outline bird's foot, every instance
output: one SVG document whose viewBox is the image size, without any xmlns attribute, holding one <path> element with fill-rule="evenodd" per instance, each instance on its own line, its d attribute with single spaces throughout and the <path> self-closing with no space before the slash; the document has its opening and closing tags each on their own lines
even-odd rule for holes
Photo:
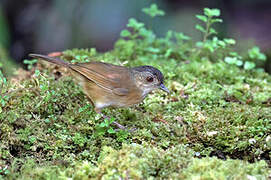
<svg viewBox="0 0 271 180">
<path fill-rule="evenodd" d="M 131 133 L 136 131 L 136 128 L 129 129 L 126 127 L 120 124 L 115 121 L 113 121 L 112 124 L 113 124 L 119 128 L 119 129 L 124 130 L 125 130 Z"/>
</svg>

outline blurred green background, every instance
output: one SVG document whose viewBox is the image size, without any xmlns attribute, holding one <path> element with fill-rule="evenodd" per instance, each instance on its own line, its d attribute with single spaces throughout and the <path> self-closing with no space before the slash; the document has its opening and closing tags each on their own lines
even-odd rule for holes
<svg viewBox="0 0 271 180">
<path fill-rule="evenodd" d="M 270 54 L 271 40 L 270 26 L 271 26 L 271 0 L 205 0 L 155 0 L 151 1 L 145 0 L 90 0 L 19 0 L 0 0 L 0 66 L 6 75 L 11 75 L 14 68 L 22 64 L 23 59 L 27 59 L 29 53 L 40 53 L 44 54 L 57 51 L 61 51 L 72 48 L 86 48 L 95 47 L 99 52 L 107 51 L 113 48 L 115 42 L 119 37 L 119 33 L 125 26 L 130 17 L 134 17 L 139 20 L 151 25 L 155 32 L 159 35 L 163 35 L 166 31 L 170 29 L 184 33 L 191 36 L 195 42 L 200 38 L 200 34 L 196 31 L 194 27 L 197 22 L 195 15 L 201 13 L 204 7 L 217 8 L 221 9 L 222 17 L 225 22 L 219 26 L 219 37 L 231 37 L 237 39 L 238 44 L 237 48 L 241 51 L 255 44 L 262 48 L 265 53 Z M 141 9 L 151 4 L 155 3 L 166 12 L 166 16 L 157 18 L 149 24 L 151 20 L 142 13 Z M 270 72 L 270 57 L 266 62 L 266 70 Z"/>
</svg>

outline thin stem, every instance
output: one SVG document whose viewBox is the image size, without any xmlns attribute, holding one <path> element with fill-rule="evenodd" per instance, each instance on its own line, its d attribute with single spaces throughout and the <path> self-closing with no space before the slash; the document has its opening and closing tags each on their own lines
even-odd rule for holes
<svg viewBox="0 0 271 180">
<path fill-rule="evenodd" d="M 203 41 L 204 43 L 206 41 L 210 34 L 210 31 L 209 33 L 210 29 L 210 24 L 211 26 L 210 22 L 211 18 L 209 17 L 208 17 L 206 25 L 206 33 L 204 34 Z"/>
</svg>

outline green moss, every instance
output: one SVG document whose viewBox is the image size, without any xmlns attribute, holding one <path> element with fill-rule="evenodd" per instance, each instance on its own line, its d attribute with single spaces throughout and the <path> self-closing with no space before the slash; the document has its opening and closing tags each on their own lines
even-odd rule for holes
<svg viewBox="0 0 271 180">
<path fill-rule="evenodd" d="M 135 178 L 156 177 L 166 178 L 189 177 L 189 173 L 195 174 L 195 178 L 200 177 L 227 177 L 231 175 L 243 177 L 256 174 L 249 174 L 249 169 L 258 172 L 261 168 L 264 172 L 268 171 L 258 159 L 270 159 L 270 149 L 268 138 L 271 127 L 270 121 L 271 117 L 270 107 L 264 102 L 268 100 L 271 90 L 271 78 L 268 74 L 241 70 L 221 62 L 211 63 L 207 61 L 176 64 L 176 61 L 169 62 L 162 59 L 157 62 L 151 59 L 148 63 L 157 66 L 165 73 L 167 86 L 171 89 L 172 93 L 168 96 L 161 92 L 150 94 L 143 103 L 135 107 L 120 109 L 105 109 L 104 113 L 115 118 L 118 122 L 130 128 L 134 127 L 138 130 L 130 135 L 122 131 L 114 134 L 106 133 L 100 136 L 96 133 L 97 125 L 103 121 L 93 110 L 87 99 L 79 86 L 74 83 L 70 77 L 62 77 L 56 81 L 51 69 L 42 69 L 32 75 L 31 79 L 26 79 L 17 84 L 6 83 L 2 89 L 9 97 L 2 108 L 1 119 L 1 167 L 8 167 L 5 172 L 1 171 L 2 177 L 6 173 L 12 177 L 21 175 L 41 178 L 61 175 L 61 164 L 51 166 L 57 162 L 64 162 L 68 166 L 63 170 L 65 176 L 85 177 L 90 175 L 82 173 L 84 168 L 90 168 L 91 176 L 118 177 L 126 177 L 127 169 L 135 169 L 127 175 Z M 195 159 L 191 157 L 195 154 L 200 157 L 202 156 L 215 155 L 221 158 L 236 158 L 256 162 L 252 165 L 242 161 L 228 160 L 224 161 L 213 158 Z M 26 171 L 24 163 L 29 158 L 36 161 L 32 165 L 35 171 Z M 149 158 L 135 153 L 143 148 L 147 152 L 153 152 Z M 172 166 L 166 165 L 166 159 L 171 158 L 168 163 L 172 163 L 175 152 L 178 157 Z M 196 171 L 202 166 L 217 166 L 217 168 L 210 168 L 206 171 Z M 97 59 L 110 56 L 110 52 L 105 54 L 97 54 Z M 11 168 L 15 166 L 21 171 L 11 173 Z M 141 64 L 140 61 L 132 61 L 127 64 Z M 187 148 L 181 147 L 177 144 L 186 144 Z M 194 148 L 194 153 L 182 154 L 190 151 Z M 231 168 L 236 169 L 235 173 L 230 173 Z M 83 53 L 83 49 L 74 51 Z M 122 143 L 131 144 L 123 147 Z M 136 145 L 144 143 L 143 147 Z M 142 167 L 147 163 L 149 167 Z M 137 165 L 143 168 L 136 169 Z M 178 172 L 181 167 L 182 173 Z M 87 162 L 81 164 L 82 160 Z M 174 170 L 175 164 L 178 168 Z M 20 163 L 16 163 L 18 158 Z M 132 156 L 134 150 L 135 156 Z"/>
<path fill-rule="evenodd" d="M 116 150 L 111 147 L 105 146 L 103 147 L 97 162 L 96 164 L 87 161 L 76 163 L 68 167 L 58 165 L 50 166 L 38 166 L 30 160 L 22 166 L 23 172 L 18 179 L 70 179 L 68 178 L 77 179 L 153 179 L 157 178 L 164 179 L 246 179 L 250 178 L 263 179 L 268 176 L 267 164 L 263 161 L 251 164 L 238 160 L 228 160 L 224 161 L 216 158 L 206 158 L 198 159 L 193 157 L 195 153 L 184 145 L 178 145 L 172 148 L 164 150 L 145 143 L 142 145 L 134 144 L 128 145 L 124 145 L 120 150 Z M 17 178 L 15 175 L 13 178 Z"/>
</svg>

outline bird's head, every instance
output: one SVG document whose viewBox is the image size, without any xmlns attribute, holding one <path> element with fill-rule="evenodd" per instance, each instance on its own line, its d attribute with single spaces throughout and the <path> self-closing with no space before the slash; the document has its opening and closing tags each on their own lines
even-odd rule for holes
<svg viewBox="0 0 271 180">
<path fill-rule="evenodd" d="M 157 69 L 151 66 L 138 66 L 140 67 L 136 67 L 132 68 L 133 71 L 135 75 L 135 80 L 137 85 L 142 91 L 144 95 L 145 95 L 152 91 L 152 90 L 159 89 L 160 89 L 168 93 L 169 93 L 168 87 L 167 89 L 163 83 L 164 83 L 164 77 L 162 73 Z"/>
</svg>

